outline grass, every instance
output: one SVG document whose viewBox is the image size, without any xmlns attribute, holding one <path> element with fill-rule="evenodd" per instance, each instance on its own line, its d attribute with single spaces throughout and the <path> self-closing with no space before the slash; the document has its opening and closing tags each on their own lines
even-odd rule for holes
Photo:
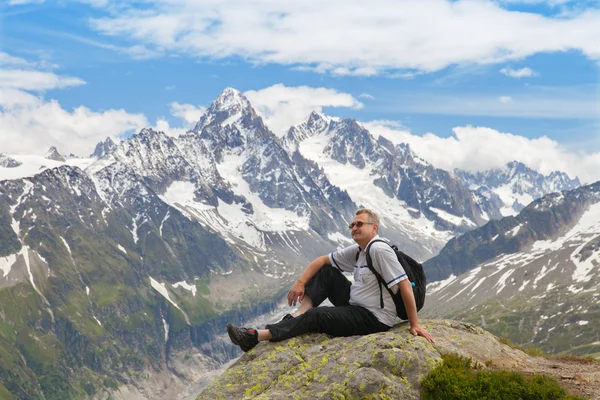
<svg viewBox="0 0 600 400">
<path fill-rule="evenodd" d="M 422 398 L 426 400 L 440 399 L 453 400 L 485 399 L 492 400 L 586 400 L 581 397 L 568 395 L 555 379 L 544 375 L 534 375 L 530 377 L 526 377 L 516 372 L 500 370 L 483 370 L 481 366 L 477 364 L 473 365 L 471 358 L 466 358 L 456 354 L 446 354 L 442 356 L 443 363 L 435 368 L 420 382 L 423 389 Z"/>
</svg>

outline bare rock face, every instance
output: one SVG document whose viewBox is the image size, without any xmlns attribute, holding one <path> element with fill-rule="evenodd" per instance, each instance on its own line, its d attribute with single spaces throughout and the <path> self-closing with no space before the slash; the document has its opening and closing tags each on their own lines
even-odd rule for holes
<svg viewBox="0 0 600 400">
<path fill-rule="evenodd" d="M 65 160 L 63 156 L 59 153 L 56 147 L 52 146 L 48 151 L 45 156 L 45 158 L 56 161 L 65 162 Z"/>
<path fill-rule="evenodd" d="M 459 353 L 482 365 L 503 365 L 515 370 L 534 362 L 534 358 L 500 343 L 496 337 L 476 325 L 448 320 L 426 320 L 421 322 L 434 336 L 436 343 L 430 344 L 424 338 L 410 336 L 407 323 L 397 325 L 388 332 L 370 335 L 341 338 L 332 338 L 323 334 L 310 334 L 277 343 L 260 344 L 242 357 L 221 376 L 210 384 L 197 399 L 241 399 L 245 398 L 276 399 L 348 399 L 369 398 L 420 399 L 420 380 L 441 362 L 441 353 Z"/>
</svg>

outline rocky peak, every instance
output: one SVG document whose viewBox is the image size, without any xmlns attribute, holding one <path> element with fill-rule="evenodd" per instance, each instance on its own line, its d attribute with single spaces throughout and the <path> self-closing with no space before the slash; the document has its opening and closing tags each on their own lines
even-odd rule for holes
<svg viewBox="0 0 600 400">
<path fill-rule="evenodd" d="M 109 137 L 108 137 L 103 141 L 99 142 L 96 146 L 94 152 L 89 156 L 92 158 L 101 158 L 112 151 L 116 146 L 115 142 Z"/>
<path fill-rule="evenodd" d="M 563 172 L 556 171 L 546 175 L 540 173 L 517 161 L 511 161 L 502 169 L 494 169 L 472 173 L 456 169 L 455 174 L 461 178 L 471 189 L 475 190 L 488 197 L 494 194 L 499 196 L 503 203 L 502 215 L 513 215 L 520 211 L 532 201 L 548 193 L 574 189 L 582 185 L 578 178 L 570 179 L 568 175 Z"/>
<path fill-rule="evenodd" d="M 329 117 L 323 114 L 314 111 L 302 122 L 292 126 L 282 140 L 282 145 L 292 153 L 297 149 L 297 144 L 310 137 L 312 137 L 324 132 L 329 129 L 333 120 Z"/>
<path fill-rule="evenodd" d="M 0 153 L 0 167 L 10 168 L 14 168 L 19 166 L 23 164 L 22 163 L 4 153 Z"/>
<path fill-rule="evenodd" d="M 221 160 L 224 151 L 230 151 L 238 154 L 248 148 L 260 146 L 268 142 L 275 142 L 279 143 L 279 139 L 266 127 L 262 119 L 255 111 L 248 100 L 242 93 L 232 88 L 227 88 L 215 100 L 196 125 L 193 132 L 208 142 L 215 151 L 217 161 Z"/>
<path fill-rule="evenodd" d="M 213 102 L 203 115 L 193 130 L 200 133 L 206 127 L 214 123 L 223 127 L 230 125 L 234 125 L 239 124 L 242 120 L 247 119 L 253 120 L 259 118 L 255 111 L 246 97 L 238 90 L 231 88 L 226 88 Z"/>
<path fill-rule="evenodd" d="M 52 146 L 45 155 L 45 158 L 48 159 L 56 161 L 65 162 L 65 161 L 64 157 L 60 154 L 55 146 Z"/>
<path fill-rule="evenodd" d="M 325 149 L 325 152 L 329 154 L 335 160 L 343 164 L 349 163 L 359 168 L 365 168 L 367 159 L 373 157 L 373 152 L 379 149 L 376 142 L 369 132 L 364 128 L 354 119 L 344 119 L 336 123 L 332 131 L 332 137 L 330 142 Z"/>
</svg>

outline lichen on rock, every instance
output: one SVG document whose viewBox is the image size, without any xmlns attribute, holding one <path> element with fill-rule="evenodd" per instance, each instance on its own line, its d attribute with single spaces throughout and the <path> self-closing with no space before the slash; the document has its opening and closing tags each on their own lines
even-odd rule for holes
<svg viewBox="0 0 600 400">
<path fill-rule="evenodd" d="M 197 399 L 393 399 L 420 399 L 420 380 L 441 362 L 441 353 L 457 353 L 470 358 L 483 366 L 490 361 L 501 359 L 505 362 L 524 363 L 529 356 L 500 343 L 495 336 L 472 324 L 446 320 L 426 320 L 421 323 L 434 336 L 436 343 L 430 344 L 423 338 L 410 335 L 407 323 L 400 323 L 387 332 L 369 335 L 340 338 L 332 338 L 323 334 L 310 334 L 277 343 L 262 343 L 244 355 L 221 376 L 211 383 Z"/>
</svg>

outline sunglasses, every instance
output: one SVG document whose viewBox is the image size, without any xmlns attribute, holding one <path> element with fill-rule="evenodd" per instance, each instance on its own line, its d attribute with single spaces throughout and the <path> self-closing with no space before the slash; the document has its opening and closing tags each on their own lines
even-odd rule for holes
<svg viewBox="0 0 600 400">
<path fill-rule="evenodd" d="M 348 225 L 349 229 L 353 229 L 356 225 L 357 228 L 361 228 L 364 225 L 371 225 L 376 223 L 368 222 L 356 221 L 358 222 L 353 222 Z"/>
</svg>

